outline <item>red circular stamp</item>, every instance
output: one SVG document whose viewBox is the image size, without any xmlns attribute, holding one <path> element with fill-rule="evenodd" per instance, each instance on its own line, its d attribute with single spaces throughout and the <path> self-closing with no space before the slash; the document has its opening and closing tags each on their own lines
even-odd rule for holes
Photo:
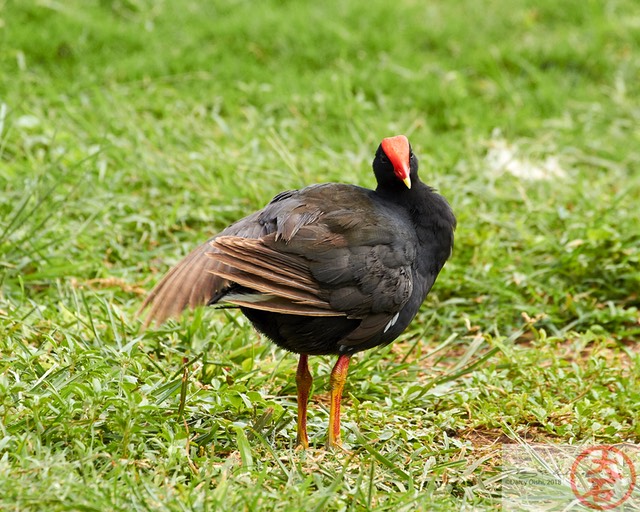
<svg viewBox="0 0 640 512">
<path fill-rule="evenodd" d="M 614 446 L 600 445 L 588 448 L 582 451 L 577 457 L 571 468 L 570 475 L 570 482 L 574 494 L 583 505 L 596 510 L 610 510 L 624 503 L 631 495 L 636 483 L 636 470 L 630 457 L 620 449 Z"/>
</svg>

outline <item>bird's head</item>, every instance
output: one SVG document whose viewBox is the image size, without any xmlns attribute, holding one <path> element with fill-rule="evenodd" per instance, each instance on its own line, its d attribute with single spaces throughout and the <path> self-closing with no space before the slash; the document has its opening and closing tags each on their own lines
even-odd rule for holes
<svg viewBox="0 0 640 512">
<path fill-rule="evenodd" d="M 418 161 L 412 151 L 411 146 L 406 136 L 402 135 L 395 136 L 383 139 L 376 153 L 373 163 L 373 167 L 379 186 L 396 188 L 401 182 L 407 189 L 411 189 L 411 175 L 416 175 L 418 166 Z"/>
</svg>

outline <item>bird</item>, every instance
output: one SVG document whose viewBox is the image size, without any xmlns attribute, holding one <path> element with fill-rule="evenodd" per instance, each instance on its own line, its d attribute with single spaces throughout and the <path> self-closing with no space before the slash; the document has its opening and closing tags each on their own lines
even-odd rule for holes
<svg viewBox="0 0 640 512">
<path fill-rule="evenodd" d="M 356 353 L 392 342 L 409 326 L 453 251 L 456 218 L 446 199 L 419 179 L 418 160 L 406 135 L 398 135 L 382 139 L 371 165 L 377 184 L 375 189 L 340 183 L 324 183 L 279 193 L 262 209 L 237 221 L 196 248 L 166 274 L 146 297 L 139 312 L 149 308 L 143 325 L 160 324 L 186 309 L 205 305 L 239 308 L 257 330 L 283 349 L 299 355 L 296 378 L 298 408 L 296 447 L 303 449 L 310 447 L 306 422 L 308 401 L 313 379 L 308 366 L 308 356 L 333 355 L 338 357 L 329 377 L 330 403 L 327 448 L 341 448 L 340 415 L 341 401 L 351 357 Z"/>
</svg>

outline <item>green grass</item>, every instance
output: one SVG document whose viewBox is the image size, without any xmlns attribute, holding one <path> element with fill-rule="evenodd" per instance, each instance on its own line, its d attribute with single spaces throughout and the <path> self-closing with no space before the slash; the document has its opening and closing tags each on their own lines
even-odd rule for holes
<svg viewBox="0 0 640 512">
<path fill-rule="evenodd" d="M 0 8 L 0 510 L 447 510 L 499 508 L 500 443 L 512 439 L 574 444 L 640 442 L 640 12 L 634 0 L 535 2 L 497 0 L 324 2 L 310 7 L 297 2 L 103 0 L 93 1 L 4 0 Z M 422 177 L 448 197 L 459 219 L 455 252 L 416 320 L 395 344 L 354 357 L 346 390 L 342 432 L 350 453 L 324 452 L 330 358 L 311 358 L 315 381 L 309 421 L 312 450 L 295 452 L 295 358 L 264 341 L 235 312 L 203 311 L 144 333 L 134 314 L 153 283 L 191 248 L 236 219 L 264 205 L 276 192 L 317 182 L 340 181 L 372 186 L 370 162 L 381 137 L 407 133 L 421 161 Z M 522 167 L 555 160 L 565 176 L 546 180 L 526 180 L 491 165 L 501 147 Z"/>
</svg>

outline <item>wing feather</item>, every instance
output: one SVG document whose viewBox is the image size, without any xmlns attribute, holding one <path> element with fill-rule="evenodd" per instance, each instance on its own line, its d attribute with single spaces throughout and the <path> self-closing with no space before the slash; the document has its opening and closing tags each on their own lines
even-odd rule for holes
<svg viewBox="0 0 640 512">
<path fill-rule="evenodd" d="M 150 307 L 143 326 L 148 327 L 151 323 L 155 322 L 159 325 L 167 319 L 179 315 L 186 307 L 193 308 L 205 304 L 210 301 L 217 291 L 228 285 L 228 282 L 209 272 L 218 265 L 204 256 L 210 249 L 209 241 L 199 246 L 168 272 L 147 297 L 138 311 L 139 315 L 145 308 Z"/>
<path fill-rule="evenodd" d="M 248 239 L 225 235 L 210 242 L 214 252 L 208 254 L 209 257 L 223 264 L 211 271 L 214 275 L 247 289 L 256 291 L 279 300 L 253 300 L 248 302 L 234 296 L 232 300 L 224 297 L 225 301 L 251 308 L 272 311 L 277 303 L 277 310 L 285 310 L 289 314 L 316 316 L 345 316 L 344 312 L 332 310 L 331 304 L 322 297 L 317 281 L 313 279 L 306 262 L 302 258 L 287 254 L 280 253 L 264 245 L 262 239 Z M 284 300 L 289 302 L 284 308 Z"/>
</svg>

